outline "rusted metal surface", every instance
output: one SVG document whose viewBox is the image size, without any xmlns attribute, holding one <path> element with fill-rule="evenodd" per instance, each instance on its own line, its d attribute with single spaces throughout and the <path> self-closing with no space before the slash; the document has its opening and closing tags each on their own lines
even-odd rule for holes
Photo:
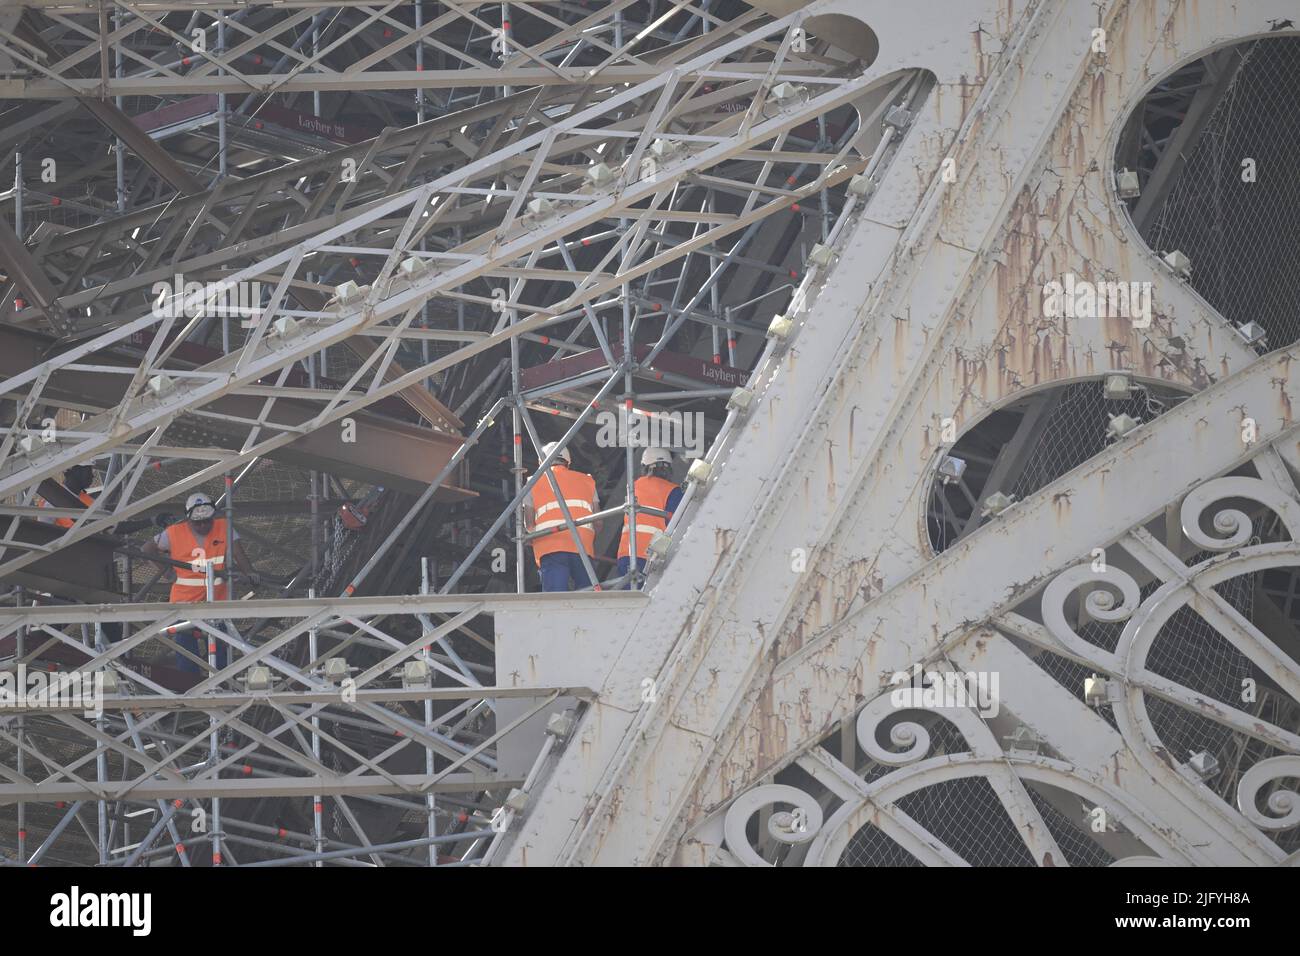
<svg viewBox="0 0 1300 956">
<path fill-rule="evenodd" d="M 1275 392 L 1296 393 L 1300 381 L 1290 373 L 1300 348 L 1293 347 L 1273 355 L 1171 411 L 1154 423 L 1003 515 L 983 531 L 932 560 L 900 584 L 812 637 L 800 651 L 780 661 L 759 694 L 770 710 L 752 714 L 726 769 L 711 783 L 722 800 L 724 781 L 753 780 L 772 770 L 789 751 L 762 750 L 761 728 L 777 720 L 794 750 L 807 745 L 855 709 L 855 702 L 872 698 L 884 688 L 889 675 L 948 646 L 964 644 L 973 622 L 985 620 L 1034 590 L 1060 570 L 1087 557 L 1093 544 L 1108 544 L 1114 533 L 1149 520 L 1168 501 L 1177 501 L 1203 478 L 1226 472 L 1253 456 L 1256 449 L 1240 442 L 1238 418 L 1216 415 L 1215 409 L 1245 405 L 1261 425 L 1260 444 L 1296 442 L 1296 423 L 1280 409 Z M 979 575 L 964 570 L 979 567 Z"/>
</svg>

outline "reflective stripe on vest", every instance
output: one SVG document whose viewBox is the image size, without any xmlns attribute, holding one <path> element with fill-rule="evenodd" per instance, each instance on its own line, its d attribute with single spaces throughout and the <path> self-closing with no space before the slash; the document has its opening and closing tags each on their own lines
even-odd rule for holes
<svg viewBox="0 0 1300 956">
<path fill-rule="evenodd" d="M 530 543 L 538 563 L 545 554 L 560 552 L 577 553 L 577 547 L 572 533 L 565 523 L 563 512 L 549 481 L 544 475 L 534 486 L 531 493 L 534 515 L 534 531 L 543 531 L 554 528 L 554 532 L 532 539 Z M 596 492 L 594 479 L 590 475 L 558 465 L 552 465 L 552 474 L 562 494 L 564 504 L 575 522 L 592 515 L 595 509 Z M 595 528 L 589 524 L 579 526 L 577 530 L 584 549 L 589 556 L 594 555 Z"/>
<path fill-rule="evenodd" d="M 564 526 L 564 520 L 558 501 L 553 501 L 535 510 L 535 520 L 544 514 L 553 511 L 560 513 L 560 517 L 543 521 L 536 521 L 534 530 L 543 530 L 549 527 Z M 583 510 L 588 515 L 594 513 L 594 508 L 591 499 L 566 498 L 564 504 L 569 510 L 570 514 L 576 521 L 578 516 L 574 511 Z"/>
<path fill-rule="evenodd" d="M 171 589 L 170 600 L 174 603 L 204 602 L 207 598 L 207 583 L 204 571 L 206 565 L 211 565 L 216 572 L 224 568 L 227 544 L 226 520 L 214 519 L 212 528 L 200 542 L 186 520 L 170 526 L 166 530 L 170 555 L 174 561 L 191 561 L 189 572 L 177 567 L 177 578 Z M 214 600 L 225 600 L 228 592 L 224 580 L 217 576 L 214 580 Z"/>
<path fill-rule="evenodd" d="M 177 576 L 174 583 L 185 586 L 206 588 L 206 577 L 196 577 L 183 576 L 181 569 L 177 569 Z M 214 558 L 210 558 L 204 563 L 211 566 L 219 572 L 224 566 L 224 559 L 221 555 Z M 214 585 L 220 585 L 224 580 L 217 575 L 214 579 Z M 200 563 L 197 559 L 191 566 L 192 568 Z"/>
<path fill-rule="evenodd" d="M 666 511 L 668 498 L 678 486 L 671 481 L 655 476 L 643 476 L 634 483 L 634 497 L 637 507 Z M 639 510 L 636 514 L 636 541 L 638 558 L 645 558 L 648 553 L 648 544 L 653 535 L 666 529 L 668 519 Z M 618 554 L 620 558 L 629 556 L 631 535 L 627 516 L 625 514 Z"/>
</svg>

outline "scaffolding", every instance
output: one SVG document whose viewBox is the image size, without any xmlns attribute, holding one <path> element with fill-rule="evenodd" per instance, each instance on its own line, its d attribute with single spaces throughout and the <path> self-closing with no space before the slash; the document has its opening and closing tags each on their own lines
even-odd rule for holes
<svg viewBox="0 0 1300 956">
<path fill-rule="evenodd" d="M 859 62 L 798 29 L 802 16 L 768 17 L 737 3 L 617 3 L 554 14 L 535 4 L 440 5 L 429 0 L 397 13 L 344 3 L 327 21 L 325 8 L 115 9 L 95 118 L 112 142 L 111 193 L 32 189 L 31 149 L 73 150 L 76 137 L 21 98 L 71 95 L 96 15 L 75 4 L 33 10 L 3 47 L 21 81 L 16 100 L 36 143 L 17 152 L 0 333 L 9 338 L 2 391 L 17 398 L 0 443 L 0 577 L 11 583 L 1 646 L 11 662 L 103 673 L 112 689 L 93 724 L 37 709 L 17 718 L 0 758 L 16 767 L 10 862 L 89 861 L 124 866 L 170 858 L 182 865 L 481 864 L 536 773 L 512 777 L 493 767 L 497 739 L 563 698 L 580 710 L 590 690 L 526 688 L 530 709 L 497 727 L 494 701 L 524 692 L 493 687 L 492 601 L 468 604 L 456 594 L 534 590 L 523 511 L 539 481 L 549 482 L 595 592 L 647 584 L 638 561 L 621 577 L 603 559 L 625 521 L 637 553 L 637 443 L 592 441 L 599 415 L 621 428 L 698 421 L 693 457 L 711 464 L 784 341 L 767 330 L 773 316 L 797 313 L 826 272 L 827 256 L 882 174 L 929 83 L 916 70 L 865 83 Z M 157 605 L 165 573 L 140 549 L 193 490 L 209 494 L 259 567 L 261 597 L 236 575 L 237 607 Z M 591 463 L 610 505 L 575 521 L 550 469 L 561 453 Z M 392 121 L 380 132 L 352 113 L 320 118 L 342 89 L 364 91 Z M 59 476 L 86 463 L 100 476 L 89 507 L 60 494 Z M 596 556 L 585 553 L 578 530 L 604 521 Z M 692 482 L 664 536 L 671 542 L 699 482 Z M 335 707 L 340 679 L 354 682 L 357 704 Z M 366 597 L 405 592 L 400 613 Z M 540 768 L 564 735 L 548 734 L 536 758 Z M 52 41 L 30 29 L 42 21 L 66 28 Z M 662 442 L 685 451 L 681 428 Z M 60 783 L 26 776 L 41 765 Z M 175 640 L 193 634 L 197 655 Z M 55 432 L 41 419 L 59 408 Z"/>
<path fill-rule="evenodd" d="M 12 368 L 3 385 L 22 400 L 0 448 L 0 491 L 16 503 L 3 509 L 15 530 L 39 487 L 76 463 L 95 462 L 105 475 L 101 494 L 66 533 L 15 554 L 12 534 L 0 548 L 0 574 L 9 575 L 133 519 L 157 513 L 169 498 L 234 477 L 236 485 L 268 459 L 311 463 L 309 499 L 355 498 L 380 485 L 416 495 L 413 505 L 339 593 L 355 593 L 434 500 L 443 500 L 471 457 L 503 439 L 510 460 L 505 508 L 436 586 L 451 593 L 500 532 L 508 538 L 519 592 L 526 588 L 525 534 L 517 510 L 552 464 L 538 453 L 550 430 L 537 416 L 566 421 L 558 443 L 567 452 L 596 415 L 618 407 L 630 418 L 691 414 L 715 434 L 731 412 L 720 408 L 763 357 L 767 319 L 801 296 L 813 245 L 827 242 L 844 215 L 847 181 L 878 165 L 893 133 L 880 122 L 887 107 L 914 105 L 923 83 L 905 74 L 876 92 L 857 86 L 824 42 L 798 54 L 790 50 L 791 17 L 765 22 L 748 13 L 723 26 L 677 7 L 627 39 L 624 3 L 568 24 L 527 9 L 529 31 L 509 23 L 509 4 L 492 9 L 497 27 L 451 7 L 435 22 L 465 21 L 465 49 L 505 47 L 490 85 L 459 55 L 456 78 L 479 88 L 471 106 L 454 86 L 432 120 L 420 86 L 417 123 L 351 146 L 237 179 L 219 169 L 209 190 L 179 189 L 166 201 L 74 229 L 30 228 L 40 270 L 67 277 L 46 309 L 11 282 L 4 308 L 19 328 L 60 333 L 30 342 L 28 352 L 72 345 L 49 360 Z M 213 12 L 210 26 L 237 29 L 243 40 L 189 59 L 193 77 L 235 75 L 233 59 L 249 57 L 290 18 L 301 26 L 291 57 L 326 91 L 330 74 L 309 71 L 304 16 L 279 11 Z M 618 93 L 589 83 L 517 89 L 528 70 L 583 70 L 602 80 L 650 58 L 656 74 Z M 56 436 L 29 424 L 36 411 L 71 387 L 103 409 Z M 259 301 L 211 316 L 191 278 L 235 288 L 256 283 Z M 619 464 L 621 509 L 635 535 L 634 459 L 630 444 Z M 510 361 L 492 388 L 472 389 L 473 373 L 501 347 Z M 449 58 L 422 27 L 383 48 L 390 57 L 410 45 Z M 164 314 L 139 312 L 140 296 L 175 276 Z M 154 18 L 120 12 L 127 22 L 112 40 L 120 53 Z M 359 449 L 323 449 L 329 431 L 355 422 Z M 429 448 L 436 469 L 408 462 L 400 446 L 415 439 Z M 313 571 L 321 569 L 321 514 L 312 511 Z M 466 437 L 449 405 L 482 412 Z M 367 12 L 350 29 L 380 26 L 389 38 L 392 19 Z M 229 149 L 224 122 L 208 166 L 225 163 Z M 368 484 L 343 490 L 331 476 L 351 474 Z M 587 564 L 597 587 L 622 584 Z M 412 416 L 429 427 L 401 428 L 387 419 Z M 262 116 L 249 95 L 234 116 Z M 466 135 L 483 137 L 465 164 Z M 710 81 L 724 62 L 736 75 Z M 301 591 L 310 575 L 287 573 Z M 165 483 L 144 478 L 161 464 Z M 492 429 L 508 413 L 503 437 Z"/>
<path fill-rule="evenodd" d="M 0 14 L 0 148 L 15 155 L 15 181 L 0 203 L 0 678 L 36 679 L 0 716 L 0 865 L 325 867 L 694 862 L 755 865 L 1100 865 L 1282 862 L 1295 851 L 1297 536 L 1294 345 L 1273 356 L 1223 320 L 1231 277 L 1196 264 L 1246 227 L 1224 203 L 1233 141 L 1260 133 L 1244 102 L 1271 103 L 1294 70 L 1294 40 L 1235 29 L 1218 7 L 1161 10 L 1162 25 L 1125 3 L 947 4 L 945 14 L 891 7 L 886 50 L 850 5 L 696 0 L 446 3 L 33 0 Z M 149 548 L 194 491 L 207 494 L 257 570 L 227 575 L 233 600 L 217 600 L 217 571 Z M 1153 285 L 1150 316 L 1051 317 L 1034 309 L 1044 282 L 1084 268 Z M 1004 676 L 1005 709 L 892 700 L 891 669 L 913 665 Z M 650 541 L 636 489 L 639 451 L 668 446 L 684 496 Z M 542 596 L 531 552 L 541 534 L 567 537 L 591 585 Z M 167 570 L 202 571 L 207 601 L 167 603 Z M 600 502 L 567 502 L 556 463 L 590 473 Z M 1087 48 L 1069 28 L 1097 20 L 1118 55 Z M 1263 256 L 1255 307 L 1277 311 L 1277 281 Z M 533 497 L 555 501 L 557 523 L 530 531 Z M 1149 245 L 1176 244 L 1195 261 L 1180 272 Z M 1249 210 L 1273 217 L 1282 186 Z M 1158 82 L 1130 116 L 1126 93 Z M 634 560 L 616 569 L 622 527 Z"/>
</svg>

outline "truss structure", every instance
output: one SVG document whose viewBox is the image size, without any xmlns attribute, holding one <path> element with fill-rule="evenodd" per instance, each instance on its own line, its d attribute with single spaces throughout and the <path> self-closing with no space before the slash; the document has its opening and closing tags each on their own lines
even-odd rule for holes
<svg viewBox="0 0 1300 956">
<path fill-rule="evenodd" d="M 1286 865 L 1300 861 L 1300 603 L 1296 345 L 1238 328 L 1188 267 L 1145 240 L 1180 241 L 1168 203 L 1193 203 L 1177 162 L 1221 134 L 1216 109 L 1263 62 L 1254 45 L 1298 43 L 1280 0 L 1237 16 L 1173 2 L 940 4 L 941 12 L 859 0 L 744 4 L 730 0 L 495 3 L 30 0 L 0 23 L 0 90 L 20 167 L 0 234 L 3 438 L 0 442 L 0 574 L 14 606 L 0 610 L 0 660 L 7 670 L 56 666 L 102 680 L 100 708 L 24 704 L 0 713 L 2 861 L 201 865 Z M 277 542 L 288 567 L 273 596 L 179 606 L 152 602 L 136 535 L 191 490 L 217 487 L 229 521 L 270 549 L 252 483 L 268 467 L 303 477 L 310 544 Z M 635 449 L 592 445 L 598 415 L 699 414 L 706 446 L 647 571 L 618 576 L 603 554 L 623 520 L 636 527 Z M 563 450 L 591 460 L 607 509 L 566 529 L 606 519 L 587 594 L 535 595 L 521 507 Z M 1049 313 L 1043 289 L 1065 278 L 1146 288 L 1147 312 Z M 89 140 L 107 147 L 80 196 L 23 174 Z M 371 528 L 327 535 L 324 507 L 358 507 L 356 488 L 374 489 Z M 93 505 L 59 499 L 57 479 L 79 463 L 104 475 Z M 996 685 L 993 701 L 947 700 L 944 674 Z M 212 288 L 239 291 L 238 306 L 214 310 Z"/>
<path fill-rule="evenodd" d="M 585 688 L 494 688 L 490 644 L 469 625 L 484 612 L 519 603 L 422 598 L 393 615 L 391 601 L 248 601 L 233 620 L 221 605 L 125 605 L 105 610 L 68 607 L 29 626 L 26 614 L 7 622 L 5 637 L 19 658 L 69 659 L 109 680 L 98 715 L 86 722 L 79 707 L 18 705 L 3 738 L 16 754 L 0 802 L 18 805 L 18 857 L 39 864 L 88 805 L 97 807 L 97 827 L 89 831 L 103 866 L 132 865 L 172 854 L 182 867 L 201 857 L 203 863 L 240 865 L 241 847 L 253 848 L 261 865 L 348 863 L 463 865 L 483 860 L 503 834 L 499 801 L 527 780 L 501 772 L 492 752 L 503 735 L 562 696 L 582 707 L 593 693 Z M 191 661 L 202 676 L 196 683 L 168 664 L 155 664 L 145 652 L 182 631 L 200 635 L 208 653 Z M 53 804 L 57 817 L 38 845 L 28 845 L 25 799 L 31 795 L 32 771 L 40 776 L 41 801 Z M 309 806 L 309 832 L 266 823 L 264 809 L 285 798 Z M 424 833 L 406 840 L 381 839 L 374 831 L 409 815 L 419 816 Z M 526 709 L 512 720 L 495 721 L 494 708 L 510 698 L 526 701 Z M 87 736 L 94 749 L 66 757 L 68 733 Z M 373 649 L 374 664 L 364 669 L 346 665 L 363 648 Z M 339 827 L 356 835 L 347 843 L 328 836 Z M 453 686 L 433 687 L 435 674 L 451 680 Z M 470 644 L 459 653 L 449 638 Z"/>
<path fill-rule="evenodd" d="M 593 401 L 616 395 L 630 402 L 632 343 L 643 318 L 629 286 L 691 255 L 712 253 L 728 236 L 742 235 L 710 270 L 710 287 L 766 218 L 812 196 L 829 203 L 829 189 L 862 172 L 870 161 L 853 147 L 868 136 L 854 125 L 820 149 L 788 150 L 789 133 L 872 93 L 883 85 L 843 76 L 843 60 L 802 61 L 788 56 L 793 17 L 745 31 L 713 30 L 656 57 L 654 76 L 579 108 L 621 63 L 637 60 L 635 37 L 610 50 L 557 29 L 523 59 L 540 59 L 547 50 L 596 53 L 585 83 L 564 94 L 542 87 L 422 125 L 330 158 L 207 192 L 61 236 L 47 247 L 37 267 L 65 278 L 56 309 L 29 321 L 52 320 L 71 348 L 4 381 L 2 390 L 19 397 L 18 422 L 30 415 L 60 375 L 75 374 L 81 391 L 113 397 L 112 408 L 20 456 L 17 439 L 44 435 L 13 427 L 0 447 L 0 494 L 35 493 L 39 484 L 75 463 L 110 457 L 117 464 L 100 500 L 114 507 L 88 509 L 68 532 L 39 550 L 5 557 L 0 573 L 11 573 L 210 479 L 227 474 L 524 334 L 573 338 L 590 328 L 607 362 L 608 378 Z M 174 275 L 229 284 L 265 283 L 270 295 L 239 319 L 247 333 L 241 348 L 185 371 L 168 369 L 177 344 L 192 336 L 205 291 L 121 312 L 143 290 Z M 445 355 L 397 373 L 393 361 L 403 343 L 458 335 L 430 330 L 421 318 L 431 300 L 491 304 L 499 321 Z M 287 387 L 294 364 L 361 336 L 366 360 L 340 387 Z M 220 420 L 230 451 L 176 447 L 164 435 L 180 416 Z M 163 492 L 131 500 L 138 475 L 159 457 L 203 463 Z M 657 343 L 638 363 L 647 369 L 708 293 L 707 285 L 683 305 L 680 280 Z M 147 341 L 136 368 L 83 361 L 117 345 Z M 572 286 L 542 308 L 525 298 L 528 281 Z M 341 283 L 334 295 L 315 278 L 332 275 L 342 261 L 366 282 Z M 599 257 L 582 276 L 571 271 L 574 249 L 596 248 Z M 887 77 L 890 93 L 916 95 L 915 78 Z M 736 212 L 721 212 L 710 195 L 714 190 L 738 198 Z M 221 401 L 252 397 L 244 415 L 230 414 Z M 515 435 L 534 431 L 516 398 Z M 673 236 L 666 227 L 677 221 L 696 225 L 688 239 Z M 699 210 L 682 210 L 686 181 L 704 183 L 689 199 Z M 454 454 L 428 487 L 436 489 L 461 459 Z M 466 123 L 482 123 L 482 144 L 465 140 Z M 636 301 L 662 313 L 665 303 L 643 293 Z M 495 283 L 504 295 L 484 296 L 480 287 Z M 86 320 L 56 320 L 84 307 Z M 617 312 L 608 331 L 600 326 L 611 308 Z M 407 185 L 422 168 L 430 182 Z M 246 238 L 260 220 L 265 237 Z"/>
</svg>

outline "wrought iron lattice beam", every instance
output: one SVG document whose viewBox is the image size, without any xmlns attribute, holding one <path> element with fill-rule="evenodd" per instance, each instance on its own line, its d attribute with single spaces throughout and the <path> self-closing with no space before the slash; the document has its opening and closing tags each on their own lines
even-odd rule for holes
<svg viewBox="0 0 1300 956">
<path fill-rule="evenodd" d="M 25 409 L 39 402 L 45 380 L 61 368 L 94 373 L 78 361 L 139 333 L 152 331 L 154 338 L 119 407 L 83 423 L 69 441 L 33 459 L 15 460 L 13 430 L 1 445 L 0 493 L 13 491 L 65 470 L 71 464 L 127 449 L 126 440 L 152 432 L 154 442 L 179 413 L 194 413 L 215 400 L 280 373 L 295 362 L 361 332 L 378 329 L 386 336 L 353 380 L 364 391 L 338 393 L 304 424 L 285 429 L 266 416 L 275 399 L 249 428 L 242 452 L 199 470 L 172 489 L 174 493 L 274 449 L 517 336 L 544 328 L 603 295 L 854 175 L 866 162 L 851 160 L 847 149 L 813 156 L 821 166 L 808 184 L 779 190 L 766 202 L 755 202 L 765 183 L 730 180 L 751 198 L 744 214 L 711 226 L 687 242 L 657 248 L 646 233 L 683 179 L 749 152 L 779 149 L 785 132 L 855 100 L 882 83 L 824 77 L 807 94 L 760 117 L 761 95 L 746 113 L 718 122 L 706 117 L 699 133 L 682 133 L 667 124 L 684 122 L 701 81 L 684 82 L 693 69 L 727 78 L 729 57 L 747 54 L 763 36 L 783 36 L 795 18 L 784 18 L 724 44 L 692 61 L 553 123 L 426 185 L 404 191 L 269 258 L 226 275 L 230 283 L 275 278 L 275 290 L 242 349 L 191 372 L 167 372 L 157 358 L 163 341 L 181 322 L 148 314 L 74 347 L 36 368 L 0 383 L 0 389 L 21 394 Z M 620 268 L 605 275 L 594 269 L 572 293 L 545 311 L 537 311 L 443 357 L 383 383 L 394 349 L 423 303 L 528 256 L 535 258 L 600 222 L 620 219 L 636 223 L 604 256 L 607 263 L 621 250 Z M 379 230 L 376 243 L 347 250 L 384 261 L 370 290 L 334 312 L 308 314 L 282 307 L 286 295 L 308 256 L 337 248 L 337 241 L 366 227 Z M 494 231 L 445 254 L 446 268 L 420 270 L 444 256 L 419 254 L 417 246 L 463 198 L 485 192 L 511 198 Z M 626 149 L 623 172 L 596 164 L 613 183 L 584 188 L 581 168 L 550 163 L 567 138 L 596 142 L 596 125 L 653 104 L 646 126 L 606 142 L 607 156 Z M 112 515 L 90 516 L 59 541 L 68 545 L 152 505 L 153 501 L 119 502 Z M 679 151 L 643 179 L 640 157 L 657 140 Z M 516 167 L 528 164 L 520 185 L 504 188 L 497 181 L 502 162 Z M 558 208 L 530 219 L 517 216 L 529 194 Z M 781 52 L 765 67 L 764 88 L 772 88 L 783 72 Z M 417 265 L 412 279 L 394 278 L 398 261 L 407 256 Z M 122 476 L 147 461 L 145 446 L 135 446 Z M 15 570 L 36 559 L 31 553 L 14 558 L 0 569 Z M 152 393 L 139 391 L 161 375 L 167 380 Z M 277 337 L 267 333 L 288 321 L 292 330 Z M 759 166 L 760 179 L 770 174 L 775 158 Z M 183 306 L 194 305 L 199 296 L 187 296 Z M 374 378 L 364 386 L 361 373 Z"/>
</svg>

